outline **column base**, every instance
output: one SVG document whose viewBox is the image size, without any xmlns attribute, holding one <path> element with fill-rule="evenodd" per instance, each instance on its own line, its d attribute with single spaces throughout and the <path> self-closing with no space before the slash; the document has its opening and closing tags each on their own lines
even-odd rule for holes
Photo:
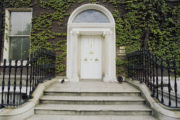
<svg viewBox="0 0 180 120">
<path fill-rule="evenodd" d="M 117 82 L 117 80 L 116 76 L 105 76 L 103 79 L 104 82 Z"/>
<path fill-rule="evenodd" d="M 75 78 L 69 78 L 67 79 L 71 82 L 79 82 L 79 78 L 77 77 Z"/>
</svg>

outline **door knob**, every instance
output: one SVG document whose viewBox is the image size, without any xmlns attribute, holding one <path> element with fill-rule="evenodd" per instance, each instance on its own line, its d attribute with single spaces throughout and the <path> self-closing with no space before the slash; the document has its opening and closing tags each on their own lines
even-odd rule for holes
<svg viewBox="0 0 180 120">
<path fill-rule="evenodd" d="M 95 61 L 99 61 L 98 57 L 97 59 L 96 57 Z"/>
<path fill-rule="evenodd" d="M 84 61 L 87 61 L 87 58 L 85 58 Z"/>
</svg>

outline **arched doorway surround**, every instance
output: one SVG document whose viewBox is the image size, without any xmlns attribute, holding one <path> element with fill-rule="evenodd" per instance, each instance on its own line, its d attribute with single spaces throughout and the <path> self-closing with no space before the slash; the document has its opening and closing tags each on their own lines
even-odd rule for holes
<svg viewBox="0 0 180 120">
<path fill-rule="evenodd" d="M 115 61 L 116 57 L 115 34 L 115 22 L 113 17 L 110 11 L 104 7 L 100 5 L 96 4 L 84 4 L 73 11 L 68 21 L 67 36 L 67 69 L 66 74 L 68 79 L 72 82 L 77 82 L 81 79 L 95 79 L 102 80 L 106 82 L 112 82 L 116 81 L 116 65 Z"/>
</svg>

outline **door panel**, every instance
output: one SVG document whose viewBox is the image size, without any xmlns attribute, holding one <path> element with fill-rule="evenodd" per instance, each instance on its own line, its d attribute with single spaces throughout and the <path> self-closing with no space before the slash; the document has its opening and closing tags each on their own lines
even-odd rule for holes
<svg viewBox="0 0 180 120">
<path fill-rule="evenodd" d="M 81 60 L 81 65 L 80 69 L 81 67 L 80 73 L 81 71 L 81 79 L 101 79 L 102 77 L 102 43 L 101 36 L 81 36 L 81 57 L 80 62 Z"/>
</svg>

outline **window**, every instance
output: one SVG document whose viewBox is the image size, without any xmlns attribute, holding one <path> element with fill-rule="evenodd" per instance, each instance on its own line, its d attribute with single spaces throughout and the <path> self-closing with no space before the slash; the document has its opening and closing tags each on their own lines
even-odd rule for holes
<svg viewBox="0 0 180 120">
<path fill-rule="evenodd" d="M 9 59 L 15 60 L 18 59 L 23 59 L 23 60 L 27 59 L 28 55 L 29 55 L 30 41 L 31 26 L 32 12 L 15 12 L 11 11 L 10 13 L 9 28 L 8 34 L 9 38 Z"/>
<path fill-rule="evenodd" d="M 86 10 L 77 15 L 73 21 L 73 23 L 109 23 L 109 20 L 105 14 L 97 10 L 89 9 L 90 10 Z"/>
</svg>

